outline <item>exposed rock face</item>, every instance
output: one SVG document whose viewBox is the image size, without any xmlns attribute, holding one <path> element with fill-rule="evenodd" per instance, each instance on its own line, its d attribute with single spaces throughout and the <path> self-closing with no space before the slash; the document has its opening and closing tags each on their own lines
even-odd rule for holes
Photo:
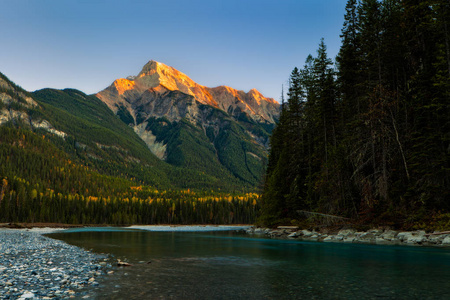
<svg viewBox="0 0 450 300">
<path fill-rule="evenodd" d="M 0 76 L 0 102 L 2 102 L 6 104 L 11 104 L 9 103 L 20 101 L 22 105 L 28 108 L 35 107 L 39 105 L 31 98 L 24 93 L 20 91 L 16 90 L 16 88 L 9 83 L 3 76 Z M 15 93 L 14 97 L 10 95 L 6 91 L 11 91 Z"/>
<path fill-rule="evenodd" d="M 251 90 L 247 93 L 225 86 L 220 86 L 208 89 L 208 90 L 215 100 L 217 98 L 218 107 L 227 112 L 234 117 L 238 117 L 243 112 L 248 113 L 255 121 L 262 122 L 274 123 L 279 114 L 279 104 L 273 99 L 264 97 L 260 92 L 255 89 Z"/>
<path fill-rule="evenodd" d="M 279 105 L 274 99 L 265 97 L 254 88 L 247 93 L 225 86 L 210 88 L 205 87 L 196 83 L 186 75 L 173 68 L 161 63 L 152 60 L 146 64 L 137 76 L 118 79 L 110 86 L 96 95 L 116 113 L 122 107 L 126 108 L 135 121 L 135 125 L 139 124 L 142 119 L 137 116 L 137 112 L 144 112 L 149 116 L 164 116 L 176 120 L 189 116 L 195 119 L 197 115 L 197 106 L 202 104 L 209 105 L 222 110 L 234 117 L 238 117 L 245 112 L 250 118 L 258 122 L 274 124 L 279 114 Z"/>
<path fill-rule="evenodd" d="M 25 92 L 11 83 L 0 73 L 0 125 L 10 122 L 24 124 L 33 128 L 41 128 L 62 138 L 65 138 L 66 133 L 56 130 L 47 120 L 39 119 L 33 119 L 29 113 L 31 109 L 39 107 L 38 103 Z"/>
<path fill-rule="evenodd" d="M 151 131 L 146 131 L 145 129 L 147 125 L 147 121 L 134 127 L 135 132 L 137 133 L 146 144 L 149 149 L 160 159 L 164 160 L 166 157 L 166 145 L 163 144 L 156 141 L 156 136 L 151 133 Z"/>
</svg>

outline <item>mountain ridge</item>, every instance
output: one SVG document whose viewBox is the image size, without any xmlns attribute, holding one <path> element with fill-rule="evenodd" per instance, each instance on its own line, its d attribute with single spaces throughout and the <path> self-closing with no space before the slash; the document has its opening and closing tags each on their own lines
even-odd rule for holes
<svg viewBox="0 0 450 300">
<path fill-rule="evenodd" d="M 255 89 L 251 89 L 248 93 L 226 86 L 211 87 L 206 87 L 195 82 L 185 74 L 179 71 L 174 68 L 153 60 L 150 60 L 142 69 L 137 76 L 129 76 L 125 78 L 116 79 L 110 86 L 95 95 L 104 102 L 115 112 L 122 106 L 126 107 L 132 116 L 136 119 L 131 108 L 132 103 L 141 97 L 145 92 L 150 90 L 155 93 L 160 94 L 170 91 L 179 91 L 184 94 L 192 96 L 201 104 L 209 105 L 222 110 L 226 112 L 238 110 L 246 113 L 253 119 L 258 122 L 275 123 L 279 112 L 279 103 L 272 98 L 265 97 Z"/>
</svg>

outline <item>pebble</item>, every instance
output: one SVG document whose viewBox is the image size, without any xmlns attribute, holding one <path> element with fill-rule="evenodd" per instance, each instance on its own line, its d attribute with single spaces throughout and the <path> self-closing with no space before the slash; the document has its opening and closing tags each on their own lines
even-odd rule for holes
<svg viewBox="0 0 450 300">
<path fill-rule="evenodd" d="M 98 286 L 97 278 L 107 273 L 112 267 L 110 263 L 105 263 L 106 256 L 93 253 L 67 243 L 44 236 L 37 232 L 31 232 L 19 230 L 0 230 L 0 299 L 52 299 L 89 298 L 87 286 Z"/>
</svg>

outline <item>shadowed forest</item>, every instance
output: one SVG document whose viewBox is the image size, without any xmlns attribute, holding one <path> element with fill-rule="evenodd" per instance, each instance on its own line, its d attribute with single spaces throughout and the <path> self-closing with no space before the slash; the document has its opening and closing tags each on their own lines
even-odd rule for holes
<svg viewBox="0 0 450 300">
<path fill-rule="evenodd" d="M 270 225 L 302 219 L 299 212 L 319 213 L 349 218 L 357 223 L 409 228 L 450 228 L 450 3 L 446 1 L 404 1 L 350 0 L 347 4 L 340 51 L 335 61 L 328 57 L 325 42 L 321 40 L 316 55 L 307 57 L 304 67 L 294 69 L 290 76 L 287 101 L 283 101 L 280 120 L 271 137 L 271 149 L 262 199 L 262 215 L 259 222 Z"/>
</svg>

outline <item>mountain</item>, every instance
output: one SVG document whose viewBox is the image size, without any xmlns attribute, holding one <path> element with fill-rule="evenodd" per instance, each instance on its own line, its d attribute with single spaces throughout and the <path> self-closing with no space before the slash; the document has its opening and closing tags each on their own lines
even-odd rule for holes
<svg viewBox="0 0 450 300">
<path fill-rule="evenodd" d="M 95 95 L 87 95 L 80 91 L 72 89 L 59 90 L 51 89 L 44 89 L 30 93 L 17 86 L 0 72 L 0 129 L 8 130 L 21 136 L 18 132 L 24 130 L 34 139 L 44 139 L 48 145 L 44 147 L 55 147 L 64 152 L 75 164 L 87 166 L 92 170 L 105 175 L 130 179 L 159 188 L 168 189 L 174 188 L 219 189 L 231 191 L 252 188 L 227 172 L 212 176 L 193 168 L 177 167 L 160 160 L 150 151 L 142 139 L 128 126 L 123 122 L 101 101 Z M 33 177 L 22 176 L 19 171 L 34 163 L 33 161 L 23 161 L 18 165 L 11 165 L 10 169 L 15 171 L 0 173 L 1 176 L 28 178 L 35 178 L 36 174 L 30 171 L 28 175 Z M 10 148 L 9 142 L 0 140 L 0 145 Z M 10 150 L 5 149 L 4 159 L 8 159 Z M 36 151 L 25 147 L 22 151 Z M 4 162 L 0 157 L 0 163 L 4 166 Z M 45 156 L 44 149 L 41 154 Z"/>
<path fill-rule="evenodd" d="M 152 152 L 159 158 L 172 165 L 198 170 L 213 176 L 220 174 L 230 174 L 244 183 L 254 186 L 259 184 L 263 173 L 267 155 L 268 139 L 278 117 L 280 108 L 279 104 L 273 99 L 265 97 L 254 88 L 247 93 L 224 86 L 209 88 L 196 83 L 186 75 L 175 69 L 164 64 L 152 60 L 146 64 L 138 75 L 115 80 L 111 85 L 95 95 L 102 101 L 125 123 L 134 129 Z"/>
<path fill-rule="evenodd" d="M 133 130 L 123 122 L 98 98 L 73 89 L 58 90 L 46 89 L 30 93 L 23 90 L 0 73 L 0 223 L 9 222 L 83 224 L 207 224 L 250 223 L 254 221 L 258 210 L 258 195 L 248 192 L 255 189 L 226 172 L 212 176 L 191 168 L 173 166 L 157 158 Z"/>
<path fill-rule="evenodd" d="M 265 98 L 255 90 L 246 93 L 226 87 L 208 88 L 200 86 L 178 71 L 162 64 L 150 61 L 137 77 L 117 80 L 108 88 L 96 95 L 87 95 L 75 89 L 43 89 L 30 93 L 20 88 L 0 72 L 0 126 L 28 130 L 34 135 L 44 137 L 46 141 L 67 154 L 76 164 L 86 166 L 101 174 L 134 180 L 160 188 L 184 188 L 233 190 L 253 190 L 260 183 L 266 162 L 268 138 L 277 117 L 278 104 L 272 99 Z M 235 102 L 230 102 L 231 94 L 235 95 Z"/>
<path fill-rule="evenodd" d="M 274 99 L 265 97 L 254 88 L 247 93 L 225 86 L 210 88 L 197 84 L 185 74 L 162 63 L 151 60 L 146 64 L 138 75 L 117 79 L 107 88 L 96 95 L 116 113 L 122 107 L 126 107 L 137 125 L 145 116 L 136 115 L 136 108 L 147 104 L 146 113 L 152 116 L 165 116 L 170 119 L 193 118 L 198 118 L 196 105 L 208 105 L 222 110 L 228 113 L 236 119 L 243 113 L 247 114 L 251 119 L 261 123 L 274 124 L 279 114 L 279 105 Z M 179 104 L 169 100 L 168 94 L 172 96 L 181 94 L 191 96 L 196 101 L 191 106 L 189 110 L 172 108 L 173 104 Z"/>
</svg>

